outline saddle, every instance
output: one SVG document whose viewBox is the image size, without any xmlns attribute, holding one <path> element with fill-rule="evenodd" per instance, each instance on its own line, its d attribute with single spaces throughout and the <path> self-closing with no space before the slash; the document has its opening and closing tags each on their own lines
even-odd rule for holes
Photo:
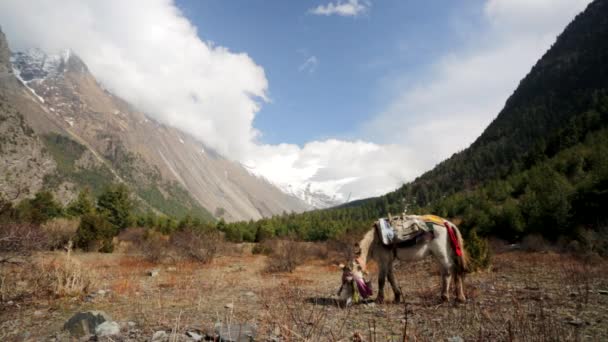
<svg viewBox="0 0 608 342">
<path fill-rule="evenodd" d="M 416 215 L 409 215 L 391 216 L 390 213 L 388 218 L 380 218 L 375 225 L 377 231 L 384 245 L 390 247 L 395 248 L 406 247 L 414 245 L 423 237 L 433 237 L 433 225 L 443 225 L 444 219 L 434 215 L 426 215 L 422 216 Z"/>
</svg>

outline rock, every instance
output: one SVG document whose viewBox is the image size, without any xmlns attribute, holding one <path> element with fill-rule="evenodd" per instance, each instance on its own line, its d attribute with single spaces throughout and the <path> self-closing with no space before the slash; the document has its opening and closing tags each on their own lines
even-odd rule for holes
<svg viewBox="0 0 608 342">
<path fill-rule="evenodd" d="M 130 327 L 131 327 L 131 328 L 136 326 L 136 323 L 131 321 L 130 321 L 128 323 L 127 321 L 127 326 Z"/>
<path fill-rule="evenodd" d="M 107 321 L 111 321 L 111 317 L 102 311 L 89 311 L 85 312 L 80 312 L 71 317 L 64 325 L 63 329 L 67 331 L 74 337 L 81 337 L 93 334 L 98 326 Z"/>
<path fill-rule="evenodd" d="M 8 300 L 7 305 L 11 306 L 15 303 L 13 301 L 9 301 Z"/>
<path fill-rule="evenodd" d="M 169 337 L 167 333 L 164 331 L 156 331 L 153 335 L 151 341 L 152 342 L 162 342 L 167 341 Z"/>
<path fill-rule="evenodd" d="M 151 277 L 155 277 L 158 276 L 160 271 L 158 269 L 154 269 L 149 271 L 148 272 L 147 274 Z"/>
<path fill-rule="evenodd" d="M 201 341 L 203 338 L 203 336 L 195 332 L 188 331 L 186 334 L 189 338 L 195 341 Z"/>
<path fill-rule="evenodd" d="M 449 342 L 464 342 L 464 339 L 462 337 L 458 336 L 454 336 L 449 338 L 446 340 Z"/>
<path fill-rule="evenodd" d="M 106 336 L 112 336 L 120 334 L 120 327 L 118 323 L 114 322 L 106 321 L 96 327 L 95 330 L 96 335 L 101 337 Z"/>
<path fill-rule="evenodd" d="M 567 319 L 566 322 L 568 324 L 578 327 L 582 326 L 584 323 L 584 321 L 578 318 L 574 317 Z"/>
<path fill-rule="evenodd" d="M 37 310 L 32 314 L 36 317 L 40 317 L 44 316 L 44 312 L 41 310 Z"/>
<path fill-rule="evenodd" d="M 101 289 L 97 291 L 97 294 L 101 296 L 102 296 L 106 295 L 107 291 L 102 289 Z"/>
<path fill-rule="evenodd" d="M 248 342 L 255 339 L 256 331 L 256 327 L 249 324 L 246 323 L 242 324 L 236 324 L 216 325 L 216 332 L 218 336 L 221 341 L 230 342 Z"/>
<path fill-rule="evenodd" d="M 233 303 L 229 303 L 225 305 L 225 308 L 228 309 L 232 310 L 234 308 L 234 304 Z"/>
<path fill-rule="evenodd" d="M 608 290 L 598 290 L 598 293 L 604 295 L 608 295 Z"/>
<path fill-rule="evenodd" d="M 254 292 L 250 291 L 248 292 L 247 293 L 246 291 L 245 296 L 250 297 L 254 297 L 256 296 Z"/>
<path fill-rule="evenodd" d="M 172 272 L 178 271 L 177 270 L 177 268 L 173 266 L 169 266 L 171 267 L 167 267 L 167 271 Z"/>
</svg>

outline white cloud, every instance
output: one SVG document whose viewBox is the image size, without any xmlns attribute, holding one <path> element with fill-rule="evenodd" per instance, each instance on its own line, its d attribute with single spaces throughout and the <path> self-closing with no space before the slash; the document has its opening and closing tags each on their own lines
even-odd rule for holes
<svg viewBox="0 0 608 342">
<path fill-rule="evenodd" d="M 302 147 L 288 144 L 264 145 L 257 143 L 258 132 L 253 125 L 254 117 L 267 97 L 268 83 L 263 69 L 244 53 L 236 53 L 201 39 L 195 27 L 180 13 L 171 0 L 94 1 L 64 0 L 59 4 L 52 0 L 27 1 L 3 0 L 0 4 L 0 21 L 14 49 L 36 46 L 49 50 L 70 47 L 80 55 L 93 73 L 106 87 L 161 121 L 186 131 L 226 156 L 239 160 L 274 182 L 301 187 L 309 183 L 315 188 L 337 193 L 340 198 L 357 198 L 382 194 L 413 178 L 459 149 L 466 148 L 498 112 L 513 89 L 573 16 L 583 8 L 590 0 L 488 0 L 483 9 L 484 26 L 466 38 L 470 43 L 433 62 L 430 72 L 422 79 L 403 81 L 406 76 L 396 79 L 392 87 L 397 94 L 382 112 L 363 126 L 360 136 L 375 142 L 330 140 L 310 142 Z M 359 15 L 369 9 L 369 2 L 351 0 L 334 2 L 312 9 L 315 14 Z M 310 56 L 300 68 L 304 71 L 313 70 L 319 60 Z"/>
<path fill-rule="evenodd" d="M 268 84 L 263 68 L 259 66 L 245 53 L 236 53 L 200 39 L 196 29 L 170 0 L 118 0 L 96 1 L 64 0 L 59 3 L 52 0 L 29 1 L 3 0 L 0 4 L 0 20 L 13 49 L 36 47 L 52 50 L 68 47 L 74 50 L 85 62 L 93 74 L 109 89 L 160 121 L 186 131 L 225 155 L 238 159 L 247 154 L 258 133 L 252 126 L 253 120 L 262 102 L 266 101 Z"/>
<path fill-rule="evenodd" d="M 416 151 L 418 158 L 425 162 L 421 172 L 469 145 L 477 138 L 502 108 L 506 100 L 533 65 L 551 45 L 562 30 L 591 0 L 488 0 L 483 7 L 483 25 L 477 31 L 466 33 L 466 40 L 472 43 L 456 49 L 433 63 L 426 77 L 412 81 L 406 79 L 407 74 L 393 81 L 389 86 L 396 94 L 384 111 L 362 126 L 362 131 L 374 141 L 381 143 L 391 143 L 407 146 Z M 400 134 L 390 134 L 398 127 Z"/>
<path fill-rule="evenodd" d="M 351 16 L 355 17 L 366 12 L 371 5 L 368 1 L 350 0 L 344 1 L 339 0 L 336 2 L 331 2 L 326 5 L 320 5 L 315 8 L 310 9 L 308 12 L 317 15 L 323 15 L 328 16 L 332 15 L 347 16 Z"/>
<path fill-rule="evenodd" d="M 315 56 L 311 56 L 306 59 L 304 63 L 301 64 L 298 68 L 299 72 L 304 72 L 313 73 L 316 69 L 319 63 L 318 58 Z"/>
</svg>

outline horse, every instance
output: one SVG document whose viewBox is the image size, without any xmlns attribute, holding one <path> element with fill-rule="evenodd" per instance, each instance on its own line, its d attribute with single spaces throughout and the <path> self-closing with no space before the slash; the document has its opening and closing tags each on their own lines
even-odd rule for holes
<svg viewBox="0 0 608 342">
<path fill-rule="evenodd" d="M 416 261 L 431 255 L 435 258 L 441 268 L 441 297 L 443 301 L 449 301 L 450 281 L 454 278 L 458 302 L 466 302 L 463 286 L 463 278 L 468 269 L 468 258 L 465 250 L 462 235 L 457 227 L 451 222 L 433 216 L 432 231 L 423 238 L 419 239 L 412 245 L 406 247 L 392 246 L 385 245 L 375 224 L 355 246 L 356 261 L 350 261 L 351 264 L 359 264 L 364 271 L 369 260 L 373 260 L 377 262 L 379 269 L 377 303 L 384 303 L 384 285 L 387 278 L 394 292 L 396 304 L 400 302 L 402 293 L 396 281 L 393 268 L 394 260 L 409 261 Z M 437 219 L 441 220 L 445 224 L 441 225 Z M 342 296 L 347 296 L 347 293 L 342 293 Z M 342 279 L 344 285 L 344 275 Z"/>
</svg>

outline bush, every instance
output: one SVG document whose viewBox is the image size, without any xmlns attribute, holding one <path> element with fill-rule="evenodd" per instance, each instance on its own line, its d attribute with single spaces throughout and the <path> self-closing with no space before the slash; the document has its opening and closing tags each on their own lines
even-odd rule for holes
<svg viewBox="0 0 608 342">
<path fill-rule="evenodd" d="M 251 252 L 255 255 L 256 254 L 266 255 L 267 256 L 272 254 L 273 250 L 269 243 L 267 241 L 263 241 L 265 242 L 258 243 L 253 247 Z"/>
<path fill-rule="evenodd" d="M 127 187 L 123 184 L 116 185 L 112 185 L 106 188 L 104 192 L 99 196 L 97 206 L 100 213 L 107 217 L 109 222 L 120 230 L 124 229 L 130 225 L 133 221 L 131 214 L 133 208 L 133 204 L 130 198 L 130 193 Z"/>
<path fill-rule="evenodd" d="M 145 230 L 145 233 L 143 237 L 143 241 L 139 245 L 139 249 L 144 256 L 144 258 L 148 261 L 156 263 L 160 262 L 167 258 L 170 255 L 169 250 L 169 241 L 168 237 L 159 232 L 152 230 Z"/>
<path fill-rule="evenodd" d="M 48 247 L 46 234 L 39 226 L 28 223 L 12 223 L 10 224 L 6 224 L 0 227 L 0 253 L 6 253 L 15 255 L 29 255 L 31 252 L 45 249 Z"/>
<path fill-rule="evenodd" d="M 488 269 L 491 264 L 491 251 L 487 240 L 478 236 L 477 232 L 474 229 L 469 231 L 465 241 L 465 246 L 468 253 L 469 259 L 470 270 L 473 271 Z"/>
<path fill-rule="evenodd" d="M 273 253 L 267 258 L 266 272 L 272 273 L 283 272 L 293 272 L 297 266 L 304 262 L 304 253 L 301 244 L 293 240 L 275 240 L 276 245 L 273 249 Z"/>
<path fill-rule="evenodd" d="M 171 247 L 174 248 L 178 255 L 182 257 L 203 263 L 207 263 L 211 261 L 220 247 L 221 239 L 219 232 L 213 231 L 207 231 L 191 229 L 186 229 L 172 234 L 170 240 Z"/>
<path fill-rule="evenodd" d="M 37 193 L 33 199 L 26 199 L 20 202 L 17 208 L 19 219 L 22 221 L 38 224 L 45 222 L 50 219 L 61 215 L 63 211 L 62 206 L 57 202 L 56 202 L 52 193 L 47 191 L 42 191 Z"/>
<path fill-rule="evenodd" d="M 76 219 L 56 218 L 44 223 L 41 227 L 43 231 L 46 235 L 48 246 L 52 250 L 64 248 L 70 240 L 75 242 L 76 238 L 76 234 L 80 221 Z"/>
<path fill-rule="evenodd" d="M 536 234 L 526 235 L 522 241 L 521 245 L 523 250 L 530 252 L 545 252 L 551 250 L 550 244 L 540 235 Z"/>
<path fill-rule="evenodd" d="M 76 232 L 76 246 L 86 251 L 113 252 L 112 238 L 117 234 L 116 228 L 103 216 L 98 214 L 87 214 L 82 217 L 80 224 Z"/>
</svg>

